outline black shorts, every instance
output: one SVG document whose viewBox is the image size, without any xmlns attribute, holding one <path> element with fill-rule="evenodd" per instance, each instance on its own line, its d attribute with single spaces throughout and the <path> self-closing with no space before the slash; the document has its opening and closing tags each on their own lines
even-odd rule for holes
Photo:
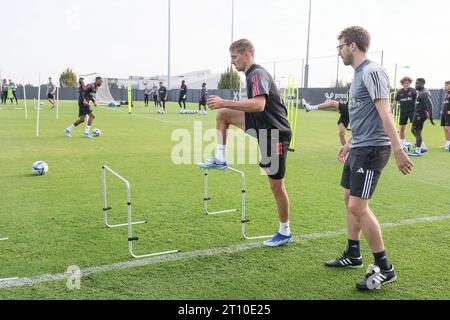
<svg viewBox="0 0 450 320">
<path fill-rule="evenodd" d="M 408 119 L 412 124 L 414 121 L 414 110 L 401 110 L 400 115 L 400 120 L 399 124 L 402 126 L 404 126 L 408 124 Z"/>
<path fill-rule="evenodd" d="M 450 127 L 450 110 L 445 111 L 444 109 L 441 119 L 441 126 L 444 127 Z"/>
<path fill-rule="evenodd" d="M 207 103 L 206 99 L 201 99 L 199 103 L 201 106 L 206 106 Z"/>
<path fill-rule="evenodd" d="M 91 108 L 89 104 L 85 104 L 83 100 L 79 100 L 78 102 L 79 108 L 79 117 L 88 115 L 92 113 L 94 111 Z"/>
<path fill-rule="evenodd" d="M 53 94 L 49 93 L 47 96 L 48 99 L 54 99 L 55 98 Z"/>
<path fill-rule="evenodd" d="M 179 98 L 180 103 L 182 101 L 186 101 L 187 97 L 187 95 L 181 94 L 180 93 Z"/>
<path fill-rule="evenodd" d="M 415 114 L 414 116 L 414 120 L 412 125 L 412 129 L 415 130 L 422 131 L 424 126 L 424 124 L 428 117 L 425 115 Z"/>
<path fill-rule="evenodd" d="M 260 167 L 265 170 L 270 178 L 274 180 L 281 180 L 285 178 L 286 172 L 286 165 L 289 148 L 292 138 L 282 137 L 272 139 L 270 136 L 270 129 L 267 135 L 262 136 L 256 127 L 254 120 L 247 112 L 245 118 L 246 132 L 257 139 L 261 153 L 261 158 Z"/>
<path fill-rule="evenodd" d="M 338 121 L 338 125 L 342 123 L 345 127 L 347 130 L 348 128 L 350 123 L 349 118 L 341 114 L 341 115 Z"/>
<path fill-rule="evenodd" d="M 382 171 L 389 161 L 391 153 L 391 146 L 384 146 L 382 147 L 364 147 L 351 149 L 350 153 L 344 166 L 341 184 L 342 187 L 350 191 L 351 196 L 369 200 L 375 191 L 377 185 L 382 172 Z"/>
</svg>

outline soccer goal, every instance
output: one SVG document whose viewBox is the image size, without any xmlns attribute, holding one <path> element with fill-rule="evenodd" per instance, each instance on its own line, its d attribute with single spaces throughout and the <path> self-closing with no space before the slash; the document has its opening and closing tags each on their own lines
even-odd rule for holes
<svg viewBox="0 0 450 320">
<path fill-rule="evenodd" d="M 132 257 L 137 259 L 164 255 L 171 254 L 180 252 L 179 250 L 175 250 L 163 252 L 140 255 L 136 255 L 133 250 L 133 242 L 138 241 L 140 238 L 133 236 L 133 225 L 142 224 L 146 224 L 148 221 L 143 221 L 133 222 L 132 217 L 131 190 L 131 186 L 128 180 L 123 177 L 108 167 L 103 165 L 102 169 L 103 177 L 103 188 L 104 206 L 103 210 L 104 214 L 104 222 L 107 227 L 110 228 L 128 227 L 128 236 L 129 252 Z M 108 206 L 107 199 L 107 194 L 106 181 L 107 173 L 118 179 L 124 183 L 127 189 L 127 213 L 128 219 L 127 223 L 121 224 L 113 225 L 108 222 L 108 212 L 113 209 Z"/>
</svg>

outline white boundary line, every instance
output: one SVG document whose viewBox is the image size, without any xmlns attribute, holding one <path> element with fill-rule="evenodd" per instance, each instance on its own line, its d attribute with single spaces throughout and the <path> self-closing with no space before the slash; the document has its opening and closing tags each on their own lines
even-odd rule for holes
<svg viewBox="0 0 450 320">
<path fill-rule="evenodd" d="M 260 247 L 262 246 L 261 242 L 249 243 L 219 248 L 208 249 L 189 252 L 183 252 L 171 255 L 154 257 L 145 259 L 122 262 L 106 265 L 96 267 L 92 267 L 81 270 L 81 277 L 85 277 L 94 274 L 118 270 L 122 270 L 144 266 L 153 265 L 168 262 L 205 257 L 209 257 L 220 254 L 225 254 L 236 253 Z M 4 280 L 0 280 L 0 289 L 5 288 L 31 286 L 42 283 L 61 281 L 66 280 L 74 274 L 72 273 L 47 274 L 28 278 L 24 278 Z M 413 219 L 403 220 L 396 222 L 382 224 L 382 229 L 387 229 L 395 227 L 450 220 L 450 214 L 445 215 L 426 217 Z M 328 238 L 347 234 L 347 229 L 321 233 L 316 233 L 297 237 L 295 241 L 306 241 L 316 239 Z"/>
</svg>

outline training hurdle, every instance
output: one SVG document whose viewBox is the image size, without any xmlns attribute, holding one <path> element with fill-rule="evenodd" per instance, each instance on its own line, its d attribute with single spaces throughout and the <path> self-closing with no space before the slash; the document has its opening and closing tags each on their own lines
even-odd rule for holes
<svg viewBox="0 0 450 320">
<path fill-rule="evenodd" d="M 227 167 L 226 169 L 220 171 L 224 172 L 228 171 L 234 173 L 241 176 L 242 182 L 242 191 L 241 189 L 242 196 L 241 209 L 229 209 L 218 211 L 213 212 L 209 211 L 208 206 L 208 202 L 212 200 L 208 195 L 208 186 L 209 186 L 208 182 L 209 170 L 205 168 L 204 179 L 204 210 L 207 215 L 215 215 L 228 213 L 241 211 L 242 215 L 241 217 L 242 231 L 242 236 L 244 240 L 266 239 L 270 238 L 274 235 L 268 236 L 261 236 L 251 237 L 247 236 L 246 231 L 246 224 L 251 221 L 246 217 L 246 178 L 245 173 L 236 169 L 231 167 Z"/>
<path fill-rule="evenodd" d="M 138 237 L 133 236 L 132 226 L 139 224 L 146 224 L 148 221 L 143 221 L 133 222 L 132 217 L 131 190 L 131 186 L 128 180 L 127 180 L 108 167 L 103 165 L 102 169 L 103 179 L 103 190 L 104 204 L 103 208 L 104 216 L 104 222 L 107 228 L 117 228 L 127 226 L 128 228 L 128 240 L 129 252 L 132 257 L 137 259 L 158 256 L 180 252 L 179 250 L 175 250 L 163 252 L 140 255 L 136 255 L 133 250 L 133 242 L 140 240 Z M 124 183 L 127 189 L 127 207 L 128 223 L 112 225 L 108 222 L 108 212 L 113 209 L 107 205 L 107 194 L 106 181 L 107 173 L 109 173 L 114 177 L 118 179 Z"/>
</svg>

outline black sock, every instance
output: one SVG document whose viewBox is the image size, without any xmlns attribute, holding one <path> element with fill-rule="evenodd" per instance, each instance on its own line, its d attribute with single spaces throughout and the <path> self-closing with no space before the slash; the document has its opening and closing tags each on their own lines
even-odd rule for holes
<svg viewBox="0 0 450 320">
<path fill-rule="evenodd" d="M 361 256 L 360 249 L 360 241 L 352 240 L 349 239 L 348 242 L 347 253 L 352 257 L 357 258 Z"/>
<path fill-rule="evenodd" d="M 375 265 L 376 265 L 382 269 L 385 270 L 390 270 L 392 267 L 387 256 L 386 251 L 385 251 L 378 253 L 374 253 Z"/>
</svg>

